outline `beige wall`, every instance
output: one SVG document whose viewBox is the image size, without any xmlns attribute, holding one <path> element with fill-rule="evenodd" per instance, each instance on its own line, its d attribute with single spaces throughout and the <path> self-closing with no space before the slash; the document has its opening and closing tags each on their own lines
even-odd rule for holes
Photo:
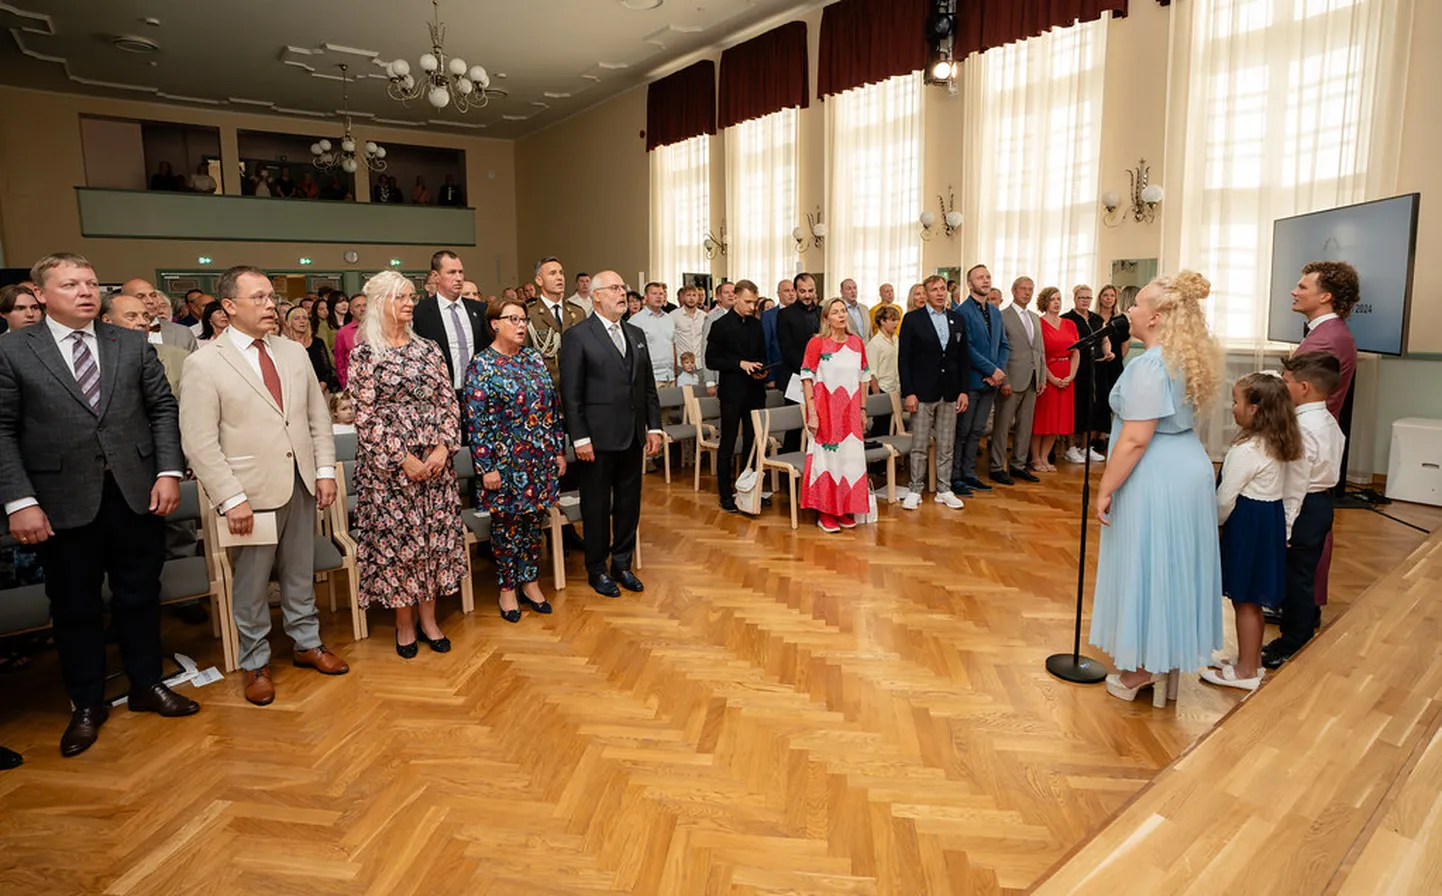
<svg viewBox="0 0 1442 896">
<path fill-rule="evenodd" d="M 132 276 L 152 276 L 157 269 L 195 269 L 197 256 L 209 255 L 216 271 L 241 262 L 274 269 L 297 269 L 300 256 L 313 258 L 313 270 L 371 272 L 387 267 L 391 258 L 400 258 L 405 269 L 425 269 L 436 246 L 409 246 L 162 240 L 82 239 L 73 187 L 86 184 L 86 161 L 81 150 L 79 121 L 81 114 L 215 126 L 220 129 L 222 154 L 227 159 L 236 159 L 236 130 L 255 130 L 334 137 L 338 125 L 286 117 L 250 115 L 183 107 L 0 88 L 0 230 L 6 264 L 19 267 L 50 251 L 78 251 L 94 261 L 102 281 L 120 281 Z M 514 144 L 508 141 L 359 126 L 354 130 L 358 140 L 450 147 L 465 150 L 467 199 L 477 210 L 476 247 L 458 247 L 470 275 L 488 292 L 497 291 L 499 278 L 510 279 L 517 265 Z M 227 164 L 225 193 L 240 193 L 238 181 Z M 360 252 L 360 262 L 348 266 L 341 257 L 349 248 Z"/>
</svg>

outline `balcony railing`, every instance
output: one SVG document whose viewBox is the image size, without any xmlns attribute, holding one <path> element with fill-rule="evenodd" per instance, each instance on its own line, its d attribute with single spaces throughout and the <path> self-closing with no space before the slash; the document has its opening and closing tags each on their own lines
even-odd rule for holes
<svg viewBox="0 0 1442 896">
<path fill-rule="evenodd" d="M 172 239 L 233 241 L 470 246 L 475 245 L 475 209 L 467 208 L 307 200 L 76 187 L 81 233 L 88 238 Z"/>
</svg>

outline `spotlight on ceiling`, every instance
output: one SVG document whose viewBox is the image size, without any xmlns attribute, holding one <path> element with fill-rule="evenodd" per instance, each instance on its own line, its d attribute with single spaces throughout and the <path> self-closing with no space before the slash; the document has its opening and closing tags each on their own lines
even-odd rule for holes
<svg viewBox="0 0 1442 896">
<path fill-rule="evenodd" d="M 925 80 L 928 84 L 953 85 L 958 69 L 953 56 L 956 27 L 955 0 L 933 0 L 932 8 L 925 25 L 925 36 L 929 49 L 928 63 Z"/>
</svg>

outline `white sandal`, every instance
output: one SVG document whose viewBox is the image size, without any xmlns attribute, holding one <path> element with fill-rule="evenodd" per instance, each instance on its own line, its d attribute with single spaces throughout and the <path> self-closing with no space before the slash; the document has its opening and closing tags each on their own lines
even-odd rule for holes
<svg viewBox="0 0 1442 896">
<path fill-rule="evenodd" d="M 1256 678 L 1243 678 L 1239 677 L 1235 666 L 1228 664 L 1217 668 L 1210 667 L 1203 670 L 1200 674 L 1201 679 L 1211 684 L 1254 692 L 1260 685 L 1265 675 L 1265 670 L 1259 668 Z"/>
</svg>

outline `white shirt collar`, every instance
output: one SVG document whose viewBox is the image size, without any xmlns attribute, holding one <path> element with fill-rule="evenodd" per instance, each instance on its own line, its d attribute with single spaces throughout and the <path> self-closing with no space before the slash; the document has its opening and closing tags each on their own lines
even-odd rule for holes
<svg viewBox="0 0 1442 896">
<path fill-rule="evenodd" d="M 235 348 L 243 353 L 253 347 L 254 338 L 244 333 L 238 328 L 234 326 L 229 326 L 225 331 Z"/>
<path fill-rule="evenodd" d="M 44 319 L 50 330 L 54 339 L 58 342 L 71 337 L 75 331 L 83 332 L 92 338 L 96 336 L 93 319 L 82 328 L 72 328 L 60 323 L 52 317 L 46 315 Z"/>
<path fill-rule="evenodd" d="M 455 299 L 450 299 L 438 292 L 436 294 L 437 299 L 443 303 L 448 308 L 453 305 L 459 304 L 463 300 L 460 296 Z"/>
<path fill-rule="evenodd" d="M 1298 416 L 1305 414 L 1314 413 L 1318 411 L 1327 412 L 1327 406 L 1325 401 L 1315 401 L 1302 404 L 1295 409 Z"/>
<path fill-rule="evenodd" d="M 1340 319 L 1339 315 L 1335 313 L 1328 313 L 1319 316 L 1309 321 L 1307 327 L 1309 331 L 1315 328 L 1324 322 L 1335 319 Z"/>
</svg>

